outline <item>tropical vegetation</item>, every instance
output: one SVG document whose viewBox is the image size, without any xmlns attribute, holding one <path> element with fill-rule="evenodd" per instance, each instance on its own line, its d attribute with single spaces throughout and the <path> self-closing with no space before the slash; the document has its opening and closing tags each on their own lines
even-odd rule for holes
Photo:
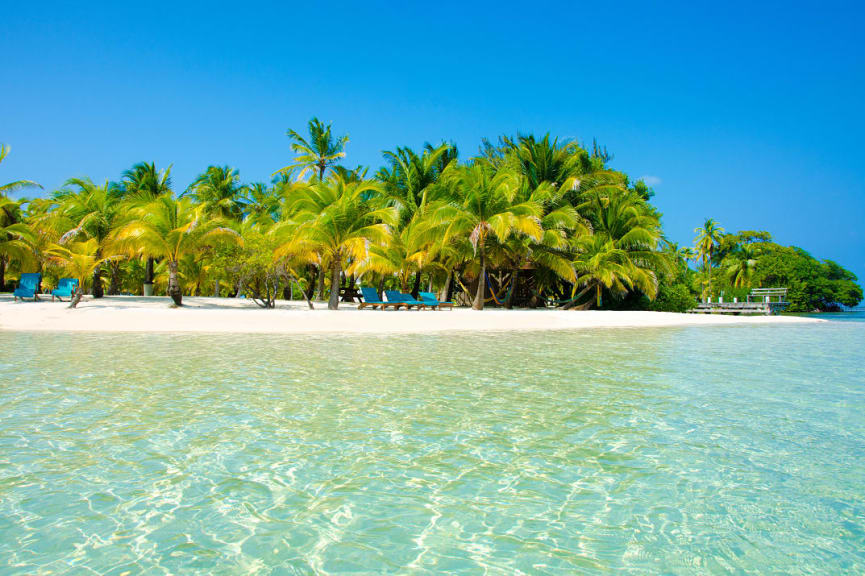
<svg viewBox="0 0 865 576">
<path fill-rule="evenodd" d="M 313 117 L 305 134 L 287 130 L 292 157 L 268 182 L 244 182 L 236 168 L 225 165 L 207 166 L 186 189 L 175 189 L 170 166 L 159 169 L 154 163 L 137 162 L 115 180 L 96 183 L 85 177 L 71 179 L 44 197 L 14 199 L 12 194 L 37 184 L 24 180 L 0 186 L 0 290 L 22 272 L 37 271 L 43 274 L 43 289 L 55 285 L 61 277 L 78 277 L 80 289 L 95 298 L 122 293 L 167 295 L 180 307 L 184 295 L 248 297 L 264 308 L 273 308 L 279 298 L 326 301 L 332 310 L 360 284 L 418 294 L 420 290 L 438 291 L 441 298 L 480 310 L 486 307 L 636 308 L 684 312 L 701 299 L 743 296 L 756 286 L 787 286 L 792 310 L 825 310 L 858 304 L 863 294 L 855 276 L 832 261 L 818 261 L 801 249 L 777 245 L 765 231 L 729 233 L 712 218 L 696 229 L 694 247 L 680 247 L 664 237 L 660 213 L 651 202 L 655 192 L 645 183 L 611 167 L 612 157 L 603 146 L 528 134 L 483 141 L 477 153 L 465 158 L 451 143 L 428 144 L 418 150 L 403 146 L 384 152 L 379 170 L 344 166 L 349 138 L 334 131 L 332 126 Z M 0 147 L 0 163 L 10 150 Z"/>
</svg>

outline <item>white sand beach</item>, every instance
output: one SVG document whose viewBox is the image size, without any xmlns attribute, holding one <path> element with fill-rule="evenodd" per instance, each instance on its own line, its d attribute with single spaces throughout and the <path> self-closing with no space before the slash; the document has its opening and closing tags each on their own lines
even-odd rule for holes
<svg viewBox="0 0 865 576">
<path fill-rule="evenodd" d="M 427 333 L 449 331 L 532 331 L 601 328 L 665 327 L 707 325 L 735 325 L 813 323 L 823 320 L 786 316 L 752 316 L 748 317 L 632 311 L 497 310 L 474 311 L 468 308 L 434 311 L 357 310 L 356 305 L 341 303 L 338 311 L 328 311 L 325 303 L 315 303 L 316 309 L 311 311 L 304 302 L 278 301 L 276 309 L 265 310 L 246 299 L 184 297 L 184 307 L 171 309 L 168 297 L 116 296 L 83 300 L 76 309 L 69 309 L 67 303 L 51 302 L 49 297 L 38 302 L 26 301 L 13 302 L 11 295 L 0 295 L 0 330 L 11 331 L 164 332 L 235 333 Z"/>
</svg>

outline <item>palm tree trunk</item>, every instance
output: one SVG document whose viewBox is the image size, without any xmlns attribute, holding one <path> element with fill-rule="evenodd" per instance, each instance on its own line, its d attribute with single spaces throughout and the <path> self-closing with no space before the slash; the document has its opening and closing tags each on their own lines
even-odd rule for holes
<svg viewBox="0 0 865 576">
<path fill-rule="evenodd" d="M 384 288 L 385 279 L 383 275 L 382 275 L 379 280 L 377 288 L 377 294 L 380 300 L 382 296 Z"/>
<path fill-rule="evenodd" d="M 83 283 L 79 282 L 76 286 L 75 291 L 68 307 L 69 308 L 76 308 L 80 301 L 83 295 Z"/>
<path fill-rule="evenodd" d="M 440 295 L 444 299 L 442 300 L 447 302 L 451 301 L 452 294 L 453 274 L 453 269 L 449 268 L 448 271 L 444 287 Z"/>
<path fill-rule="evenodd" d="M 214 282 L 214 286 L 213 297 L 215 298 L 219 297 L 220 291 L 220 283 L 219 279 L 215 279 Z"/>
<path fill-rule="evenodd" d="M 152 257 L 147 257 L 146 261 L 145 274 L 144 284 L 148 284 L 152 285 L 154 281 L 154 265 L 155 261 Z"/>
<path fill-rule="evenodd" d="M 600 309 L 602 305 L 602 286 L 600 282 L 599 282 L 596 287 L 596 294 L 597 299 L 596 301 L 598 310 L 599 309 Z"/>
<path fill-rule="evenodd" d="M 182 306 L 182 292 L 179 284 L 178 275 L 178 262 L 176 261 L 168 260 L 169 274 L 168 286 L 167 290 L 168 294 L 172 299 L 176 306 Z"/>
<path fill-rule="evenodd" d="M 337 310 L 339 302 L 339 293 L 341 269 L 341 264 L 339 256 L 335 255 L 332 263 L 331 288 L 328 304 L 328 310 Z"/>
<path fill-rule="evenodd" d="M 326 275 L 323 266 L 318 268 L 316 291 L 314 299 L 317 301 L 322 301 L 324 298 L 325 283 Z"/>
<path fill-rule="evenodd" d="M 101 280 L 101 265 L 98 265 L 94 268 L 92 282 L 92 295 L 94 299 L 101 298 L 104 296 L 104 292 Z M 101 248 L 96 251 L 95 256 L 97 260 L 102 258 Z"/>
<path fill-rule="evenodd" d="M 109 264 L 110 280 L 108 294 L 111 295 L 118 295 L 121 291 L 120 268 L 120 263 L 116 261 L 112 260 Z"/>
<path fill-rule="evenodd" d="M 519 268 L 514 268 L 512 272 L 511 285 L 506 297 L 505 304 L 506 309 L 512 309 L 513 296 L 516 290 L 517 286 L 519 272 Z"/>
<path fill-rule="evenodd" d="M 0 256 L 0 291 L 5 291 L 5 280 L 6 260 L 5 256 Z"/>
<path fill-rule="evenodd" d="M 421 281 L 421 272 L 419 269 L 415 274 L 413 287 L 411 293 L 412 298 L 416 299 L 418 298 Z"/>
<path fill-rule="evenodd" d="M 485 252 L 483 243 L 483 239 L 479 242 L 480 254 L 480 272 L 478 278 L 478 284 L 474 300 L 472 306 L 473 310 L 483 310 L 484 306 L 485 284 L 486 271 Z"/>
</svg>

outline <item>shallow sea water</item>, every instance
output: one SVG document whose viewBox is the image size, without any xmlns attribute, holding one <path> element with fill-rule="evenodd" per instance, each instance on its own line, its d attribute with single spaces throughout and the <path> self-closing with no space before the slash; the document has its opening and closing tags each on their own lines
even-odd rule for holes
<svg viewBox="0 0 865 576">
<path fill-rule="evenodd" d="M 0 333 L 0 574 L 311 574 L 315 573 L 498 574 L 860 574 L 865 566 L 865 322 L 853 320 L 814 325 L 597 330 L 547 333 L 358 337 Z"/>
</svg>

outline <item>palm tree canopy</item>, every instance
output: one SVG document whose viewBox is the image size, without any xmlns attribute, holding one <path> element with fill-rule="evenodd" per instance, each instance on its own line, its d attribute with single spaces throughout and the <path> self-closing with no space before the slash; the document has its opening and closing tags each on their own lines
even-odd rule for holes
<svg viewBox="0 0 865 576">
<path fill-rule="evenodd" d="M 309 139 L 305 138 L 291 128 L 286 133 L 292 141 L 291 150 L 297 154 L 294 164 L 285 167 L 273 174 L 288 173 L 300 167 L 299 179 L 303 179 L 309 170 L 318 170 L 318 179 L 323 179 L 325 171 L 336 164 L 339 160 L 345 157 L 344 149 L 349 140 L 348 134 L 338 137 L 333 135 L 331 122 L 325 125 L 317 118 L 313 117 L 308 123 Z"/>
</svg>

